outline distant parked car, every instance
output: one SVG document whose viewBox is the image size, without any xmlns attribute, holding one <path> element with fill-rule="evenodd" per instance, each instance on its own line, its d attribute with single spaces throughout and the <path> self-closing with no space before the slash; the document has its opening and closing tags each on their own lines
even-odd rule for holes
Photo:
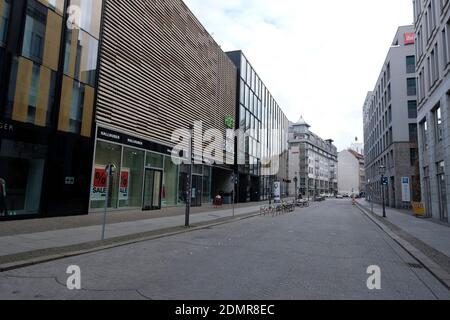
<svg viewBox="0 0 450 320">
<path fill-rule="evenodd" d="M 338 194 L 337 196 L 336 194 L 336 199 L 344 199 L 344 196 L 340 194 Z"/>
</svg>

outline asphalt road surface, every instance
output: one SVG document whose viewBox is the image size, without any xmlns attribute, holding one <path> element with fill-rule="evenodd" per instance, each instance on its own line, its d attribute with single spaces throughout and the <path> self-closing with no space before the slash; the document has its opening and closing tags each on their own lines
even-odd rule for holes
<svg viewBox="0 0 450 320">
<path fill-rule="evenodd" d="M 229 299 L 233 300 L 304 299 L 450 299 L 450 292 L 428 272 L 347 200 L 329 200 L 304 209 L 298 209 L 296 213 L 277 217 L 257 217 L 208 229 L 136 244 L 20 269 L 0 274 L 0 299 L 175 299 Z M 69 275 L 65 273 L 70 265 L 80 266 L 81 274 L 81 290 L 69 290 L 66 285 Z M 369 266 L 378 266 L 381 271 L 381 290 L 368 290 L 367 281 L 370 276 L 367 272 Z"/>
</svg>

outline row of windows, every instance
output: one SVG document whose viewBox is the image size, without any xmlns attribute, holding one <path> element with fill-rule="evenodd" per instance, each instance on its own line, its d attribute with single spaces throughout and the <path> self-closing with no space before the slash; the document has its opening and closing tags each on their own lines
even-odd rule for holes
<svg viewBox="0 0 450 320">
<path fill-rule="evenodd" d="M 419 93 L 419 104 L 425 99 L 427 95 L 433 88 L 440 78 L 440 77 L 447 68 L 450 63 L 450 19 L 445 25 L 440 35 L 429 54 L 421 65 L 420 69 L 418 71 Z"/>
<path fill-rule="evenodd" d="M 58 130 L 87 136 L 91 135 L 91 126 L 95 92 L 94 88 L 96 80 L 98 51 L 98 39 L 93 36 L 99 34 L 102 1 L 94 0 L 70 0 L 69 4 L 77 6 L 81 15 L 79 20 L 75 19 L 76 28 L 69 28 L 63 20 L 63 9 L 65 4 L 64 0 L 27 0 L 23 39 L 21 47 L 20 56 L 13 57 L 9 79 L 9 85 L 4 117 L 18 121 L 33 124 L 39 126 L 51 126 L 51 122 L 54 106 L 59 104 L 55 100 L 56 81 L 62 81 L 61 97 L 59 108 Z M 10 13 L 13 2 L 6 0 L 0 0 L 1 25 L 0 33 L 2 37 L 2 46 L 6 46 Z M 56 79 L 60 61 L 61 32 L 65 32 L 65 40 L 63 60 L 64 64 L 63 70 L 58 71 L 65 73 L 61 80 Z"/>
<path fill-rule="evenodd" d="M 427 0 L 414 0 L 414 15 L 416 23 L 417 22 L 422 20 L 422 24 L 418 25 L 417 40 L 416 39 L 417 48 L 416 46 L 418 60 L 421 60 L 426 46 L 425 44 L 429 44 L 433 38 L 434 33 L 438 24 L 438 16 L 442 16 L 445 12 L 448 7 L 449 0 L 429 0 L 427 3 Z"/>
<path fill-rule="evenodd" d="M 282 154 L 283 151 L 288 149 L 287 131 L 288 129 L 288 120 L 255 71 L 248 62 L 244 55 L 241 55 L 241 66 L 240 71 L 241 75 L 240 86 L 240 103 L 239 126 L 241 129 L 250 130 L 250 136 L 256 142 L 260 142 L 262 146 L 262 150 L 257 151 L 256 148 L 251 149 L 250 145 L 245 151 L 255 158 L 267 157 L 276 154 Z M 283 130 L 287 133 L 279 136 L 271 134 L 267 136 L 262 136 L 262 129 L 276 129 Z"/>
<path fill-rule="evenodd" d="M 385 111 L 386 107 L 392 99 L 392 90 L 391 83 L 387 84 L 387 88 L 383 95 L 381 95 L 381 91 L 380 92 L 384 78 L 383 76 L 380 84 L 379 82 L 377 91 L 373 95 L 371 101 L 367 103 L 370 105 L 367 109 L 366 115 L 366 122 L 369 123 L 370 121 L 370 132 L 375 128 L 375 123 L 379 122 L 382 111 Z M 406 74 L 414 74 L 416 67 L 416 61 L 415 56 L 406 56 Z M 417 94 L 416 81 L 414 78 L 407 78 L 407 92 L 408 96 L 414 96 Z M 388 72 L 389 78 L 390 80 L 390 64 L 389 62 L 384 73 Z M 382 100 L 380 102 L 380 95 Z"/>
<path fill-rule="evenodd" d="M 367 152 L 370 161 L 375 159 L 384 149 L 383 145 L 390 145 L 382 142 L 390 133 L 385 132 L 390 124 L 392 123 L 392 107 L 390 104 L 387 108 L 380 104 L 376 109 L 375 113 L 365 122 L 365 137 L 367 146 L 373 146 Z M 417 117 L 417 100 L 408 100 L 407 105 L 407 112 L 408 118 L 413 118 Z M 416 83 L 416 78 L 408 78 L 406 83 L 407 93 L 408 96 L 414 96 L 417 94 Z M 410 56 L 406 58 L 406 69 L 411 68 L 412 60 Z M 372 101 L 370 109 L 375 109 L 374 99 Z M 389 98 L 391 93 L 388 93 Z"/>
</svg>

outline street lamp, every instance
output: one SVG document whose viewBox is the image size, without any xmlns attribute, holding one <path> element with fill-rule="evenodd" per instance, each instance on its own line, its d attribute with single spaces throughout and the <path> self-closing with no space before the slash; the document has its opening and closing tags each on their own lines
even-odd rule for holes
<svg viewBox="0 0 450 320">
<path fill-rule="evenodd" d="M 383 218 L 386 218 L 386 213 L 385 194 L 385 186 L 386 184 L 385 179 L 386 167 L 383 165 L 382 164 L 379 168 L 379 172 L 381 176 L 381 181 L 382 195 L 383 213 Z"/>
<path fill-rule="evenodd" d="M 298 195 L 298 178 L 296 175 L 294 179 L 295 187 L 295 204 L 297 207 Z"/>
</svg>

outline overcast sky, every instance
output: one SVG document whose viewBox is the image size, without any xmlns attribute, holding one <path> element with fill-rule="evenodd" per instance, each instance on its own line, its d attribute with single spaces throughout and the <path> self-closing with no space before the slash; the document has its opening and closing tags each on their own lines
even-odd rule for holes
<svg viewBox="0 0 450 320">
<path fill-rule="evenodd" d="M 302 114 L 313 130 L 324 139 L 333 138 L 339 150 L 349 147 L 356 137 L 363 142 L 362 115 L 362 108 L 367 92 L 373 89 L 398 26 L 412 24 L 413 20 L 412 0 L 328 0 L 316 1 L 294 0 L 185 0 L 185 2 L 225 51 L 242 49 L 289 119 L 296 122 Z"/>
</svg>

